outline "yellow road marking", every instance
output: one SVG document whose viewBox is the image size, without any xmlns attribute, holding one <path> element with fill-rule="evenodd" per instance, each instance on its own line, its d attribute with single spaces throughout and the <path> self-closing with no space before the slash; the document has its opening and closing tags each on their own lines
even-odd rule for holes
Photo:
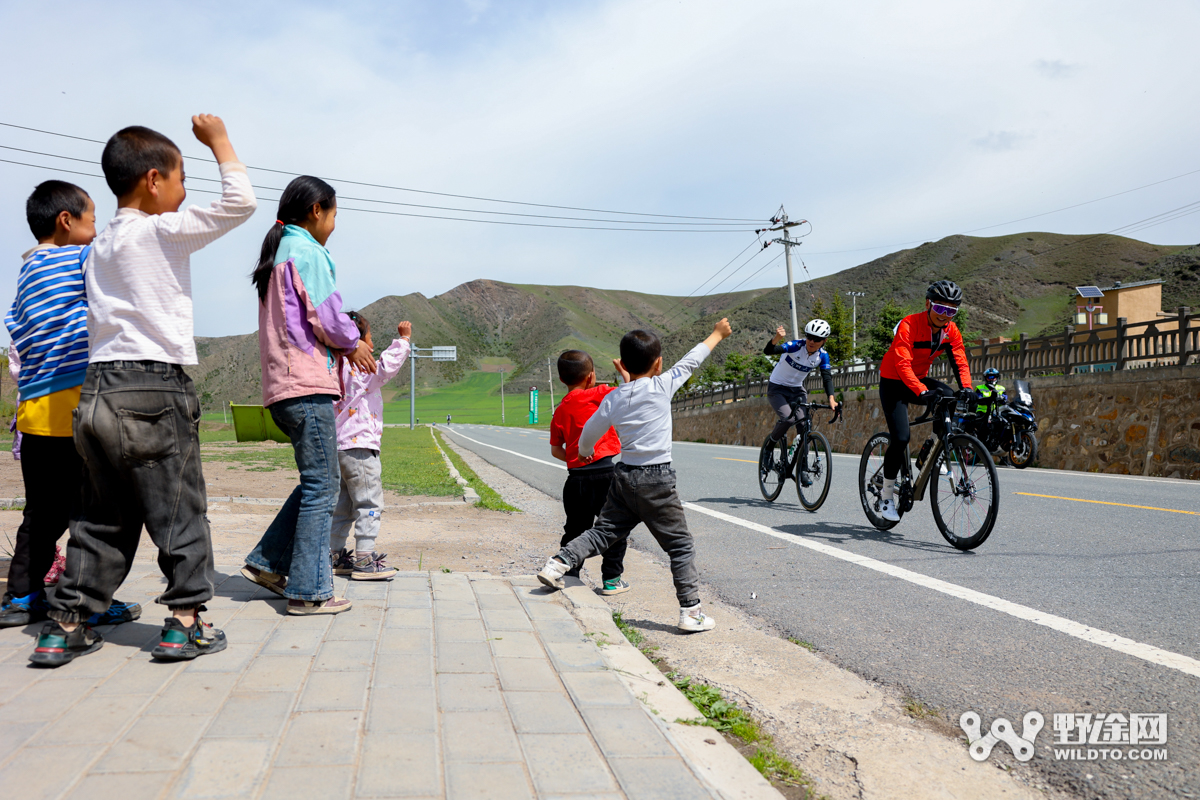
<svg viewBox="0 0 1200 800">
<path fill-rule="evenodd" d="M 1200 516 L 1200 512 L 1155 507 L 1094 500 L 1065 497 L 1021 492 L 1014 492 L 1014 494 L 1019 495 L 1036 497 L 1106 505 L 1132 508 L 1148 510 L 1154 510 Z"/>
<path fill-rule="evenodd" d="M 757 464 L 757 461 L 740 459 L 730 458 L 716 457 L 712 457 L 716 460 L 723 460 L 736 461 L 744 463 L 748 463 Z"/>
</svg>

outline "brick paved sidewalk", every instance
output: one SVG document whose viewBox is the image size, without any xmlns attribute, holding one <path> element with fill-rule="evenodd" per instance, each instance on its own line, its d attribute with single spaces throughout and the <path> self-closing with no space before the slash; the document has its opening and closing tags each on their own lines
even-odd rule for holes
<svg viewBox="0 0 1200 800">
<path fill-rule="evenodd" d="M 163 585 L 156 570 L 139 563 L 118 596 L 144 605 L 142 620 L 102 631 L 107 643 L 100 651 L 53 671 L 26 666 L 39 625 L 0 631 L 0 783 L 7 798 L 40 798 L 351 798 L 433 797 L 466 798 L 721 798 L 770 796 L 774 791 L 711 730 L 672 725 L 662 718 L 691 708 L 664 693 L 675 689 L 637 665 L 638 652 L 627 646 L 597 647 L 567 608 L 573 604 L 603 624 L 603 604 L 583 587 L 549 595 L 529 579 L 510 581 L 485 575 L 406 573 L 388 583 L 337 581 L 356 606 L 337 617 L 286 617 L 283 600 L 252 585 L 228 566 L 206 617 L 228 633 L 228 650 L 183 665 L 151 662 L 164 608 L 151 602 Z M 629 689 L 640 681 L 651 687 L 659 707 L 671 707 L 658 718 Z"/>
</svg>

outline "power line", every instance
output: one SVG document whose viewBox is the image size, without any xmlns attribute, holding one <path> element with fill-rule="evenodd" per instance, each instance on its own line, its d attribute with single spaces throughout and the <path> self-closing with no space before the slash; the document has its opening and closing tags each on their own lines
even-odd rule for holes
<svg viewBox="0 0 1200 800">
<path fill-rule="evenodd" d="M 731 218 L 662 214 L 641 212 L 621 211 L 509 200 L 458 194 L 335 178 L 326 178 L 327 180 L 338 183 L 437 196 L 496 203 L 554 209 L 618 215 L 731 223 L 741 222 L 756 223 L 762 220 L 751 218 Z M 104 145 L 106 141 L 88 138 L 4 122 L 0 122 L 0 126 L 47 135 Z M 290 176 L 297 176 L 303 173 L 246 165 L 250 169 Z M 188 156 L 194 160 L 216 163 L 214 159 Z"/>
<path fill-rule="evenodd" d="M 392 216 L 449 221 L 457 221 L 484 224 L 561 229 L 609 231 L 697 234 L 720 233 L 745 233 L 749 229 L 741 228 L 716 228 L 696 230 L 671 228 L 639 228 L 553 224 L 467 218 L 444 215 L 432 215 L 345 206 L 339 205 L 339 210 Z M 103 179 L 102 175 L 5 159 L 0 158 L 0 163 L 6 163 L 67 174 L 79 175 Z M 191 188 L 190 192 L 221 195 L 219 191 Z M 275 202 L 280 198 L 259 198 L 260 199 Z"/>
<path fill-rule="evenodd" d="M 760 256 L 765 250 L 765 248 L 761 248 L 753 254 L 718 283 L 712 287 L 712 291 L 715 292 L 716 288 L 731 278 L 739 272 L 751 262 Z M 667 320 L 668 323 L 673 322 L 684 309 L 682 307 L 671 319 Z M 725 295 L 719 296 L 723 298 L 732 292 L 726 292 Z M 771 263 L 776 259 L 772 259 Z"/>
<path fill-rule="evenodd" d="M 697 293 L 700 289 L 741 256 L 749 248 L 760 241 L 760 237 L 756 236 L 750 243 L 724 265 L 689 294 L 679 300 L 665 312 L 664 318 L 669 321 L 673 315 L 673 312 Z"/>
<path fill-rule="evenodd" d="M 449 207 L 339 195 L 339 199 L 388 205 L 465 213 L 484 214 L 530 218 L 606 223 L 610 224 L 633 225 L 680 226 L 703 227 L 728 226 L 724 223 L 698 222 L 680 222 L 668 221 L 660 222 L 645 220 L 617 220 L 602 218 L 590 218 L 474 209 L 455 207 Z M 91 164 L 100 165 L 97 161 L 32 150 L 4 145 L 0 145 L 1 149 Z M 253 188 L 266 191 L 284 192 L 283 188 L 256 184 L 252 184 Z M 220 184 L 222 180 L 188 175 L 188 180 L 193 180 Z"/>
</svg>

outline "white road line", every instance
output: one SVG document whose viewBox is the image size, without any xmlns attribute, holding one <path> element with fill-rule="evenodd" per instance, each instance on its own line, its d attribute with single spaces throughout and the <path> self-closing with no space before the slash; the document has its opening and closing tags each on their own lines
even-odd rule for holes
<svg viewBox="0 0 1200 800">
<path fill-rule="evenodd" d="M 1005 600 L 822 543 L 787 534 L 767 526 L 751 522 L 689 502 L 683 502 L 685 508 L 860 566 L 870 569 L 1055 630 L 1081 640 L 1119 652 L 1200 678 L 1200 661 L 1025 606 Z"/>
<path fill-rule="evenodd" d="M 530 456 L 511 450 L 486 443 L 467 436 L 458 431 L 448 431 L 467 440 L 483 446 L 498 450 L 545 465 L 559 469 L 566 470 L 566 466 L 562 464 L 550 462 Z"/>
<path fill-rule="evenodd" d="M 824 543 L 812 541 L 690 502 L 683 502 L 684 508 L 751 530 L 863 567 L 1043 626 L 1075 638 L 1200 678 L 1200 661 L 1028 607 L 857 554 Z M 561 469 L 567 467 L 479 441 L 458 433 L 464 439 L 542 464 Z"/>
</svg>

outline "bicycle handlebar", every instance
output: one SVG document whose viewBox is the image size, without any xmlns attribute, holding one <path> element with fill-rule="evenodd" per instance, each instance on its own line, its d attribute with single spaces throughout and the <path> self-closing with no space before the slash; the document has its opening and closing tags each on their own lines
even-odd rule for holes
<svg viewBox="0 0 1200 800">
<path fill-rule="evenodd" d="M 805 403 L 796 405 L 812 410 L 834 410 L 834 415 L 830 422 L 833 423 L 838 421 L 842 413 L 842 404 L 840 404 L 834 409 L 830 409 L 829 404 L 811 403 Z"/>
</svg>

